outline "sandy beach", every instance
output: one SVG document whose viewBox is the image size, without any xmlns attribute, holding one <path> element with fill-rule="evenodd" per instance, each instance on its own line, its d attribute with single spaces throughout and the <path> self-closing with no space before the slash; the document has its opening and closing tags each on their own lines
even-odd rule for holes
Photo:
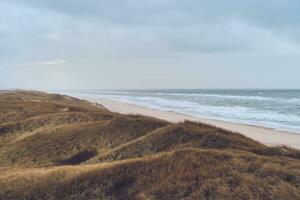
<svg viewBox="0 0 300 200">
<path fill-rule="evenodd" d="M 248 137 L 270 146 L 276 146 L 283 145 L 295 148 L 300 149 L 300 134 L 281 131 L 276 130 L 257 126 L 241 124 L 210 119 L 200 118 L 179 113 L 168 111 L 157 110 L 139 106 L 132 104 L 117 101 L 101 98 L 90 98 L 84 98 L 94 103 L 102 104 L 106 108 L 113 112 L 116 112 L 124 114 L 138 114 L 157 118 L 169 121 L 170 122 L 181 122 L 187 120 L 200 122 L 212 125 L 228 130 L 235 132 L 238 132 Z"/>
</svg>

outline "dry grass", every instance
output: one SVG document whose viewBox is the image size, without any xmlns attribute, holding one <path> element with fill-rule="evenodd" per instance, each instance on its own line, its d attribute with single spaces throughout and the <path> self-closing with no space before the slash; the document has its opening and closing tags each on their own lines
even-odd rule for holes
<svg viewBox="0 0 300 200">
<path fill-rule="evenodd" d="M 162 153 L 146 158 L 134 159 L 108 164 L 103 164 L 68 167 L 56 167 L 49 169 L 35 169 L 19 171 L 0 178 L 0 185 L 3 197 L 6 199 L 163 199 L 276 199 L 300 199 L 300 178 L 299 163 L 295 160 L 275 159 L 237 151 L 204 150 L 196 149 L 184 149 L 166 153 Z"/>
<path fill-rule="evenodd" d="M 123 115 L 110 112 L 99 105 L 95 106 L 86 101 L 65 96 L 34 92 L 18 91 L 14 92 L 0 92 L 0 199 L 8 200 L 13 199 L 108 199 L 300 199 L 300 151 L 286 147 L 268 147 L 244 136 L 211 126 L 199 123 L 189 122 L 173 124 L 160 120 L 141 116 Z"/>
</svg>

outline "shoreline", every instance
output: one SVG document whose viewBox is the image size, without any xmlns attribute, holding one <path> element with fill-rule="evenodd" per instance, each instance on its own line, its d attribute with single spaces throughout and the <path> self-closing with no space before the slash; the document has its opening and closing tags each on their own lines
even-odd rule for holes
<svg viewBox="0 0 300 200">
<path fill-rule="evenodd" d="M 156 118 L 168 121 L 173 123 L 182 122 L 186 120 L 200 122 L 211 125 L 231 131 L 236 132 L 269 146 L 282 146 L 282 145 L 295 148 L 300 150 L 300 134 L 294 133 L 292 132 L 282 131 L 270 128 L 253 125 L 244 124 L 213 119 L 198 117 L 191 116 L 187 114 L 180 113 L 173 111 L 167 111 L 155 109 L 144 107 L 130 103 L 123 102 L 99 97 L 88 97 L 78 96 L 77 98 L 85 99 L 93 103 L 98 103 L 102 105 L 109 110 L 113 112 L 124 114 L 137 114 Z"/>
</svg>

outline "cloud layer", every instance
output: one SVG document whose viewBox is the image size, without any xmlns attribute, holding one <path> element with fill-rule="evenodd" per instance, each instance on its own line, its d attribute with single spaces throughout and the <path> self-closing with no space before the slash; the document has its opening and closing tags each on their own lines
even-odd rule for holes
<svg viewBox="0 0 300 200">
<path fill-rule="evenodd" d="M 246 87 L 258 88 L 295 87 L 300 84 L 295 74 L 300 73 L 299 67 L 300 45 L 300 15 L 298 11 L 300 2 L 296 0 L 275 0 L 271 2 L 255 0 L 242 1 L 238 0 L 219 1 L 197 0 L 182 1 L 178 0 L 153 1 L 139 0 L 113 0 L 109 1 L 89 0 L 85 1 L 73 0 L 53 0 L 49 1 L 39 0 L 1 0 L 0 8 L 0 87 L 9 87 L 74 88 L 178 88 L 188 87 L 195 88 Z M 279 74 L 287 78 L 279 79 Z M 28 76 L 36 78 L 28 80 Z"/>
</svg>

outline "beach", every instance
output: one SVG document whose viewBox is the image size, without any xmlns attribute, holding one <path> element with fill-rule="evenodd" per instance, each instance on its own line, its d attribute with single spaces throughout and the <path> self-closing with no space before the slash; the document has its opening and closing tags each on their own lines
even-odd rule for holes
<svg viewBox="0 0 300 200">
<path fill-rule="evenodd" d="M 91 102 L 101 104 L 110 111 L 119 113 L 124 114 L 135 114 L 148 116 L 165 120 L 171 122 L 181 122 L 186 120 L 200 122 L 215 126 L 221 128 L 235 132 L 239 133 L 253 139 L 269 146 L 282 146 L 282 145 L 295 148 L 300 150 L 300 134 L 283 131 L 251 125 L 248 125 L 217 120 L 202 118 L 179 113 L 170 111 L 165 111 L 156 109 L 152 109 L 132 104 L 103 98 L 95 97 L 83 97 L 87 100 Z"/>
</svg>

